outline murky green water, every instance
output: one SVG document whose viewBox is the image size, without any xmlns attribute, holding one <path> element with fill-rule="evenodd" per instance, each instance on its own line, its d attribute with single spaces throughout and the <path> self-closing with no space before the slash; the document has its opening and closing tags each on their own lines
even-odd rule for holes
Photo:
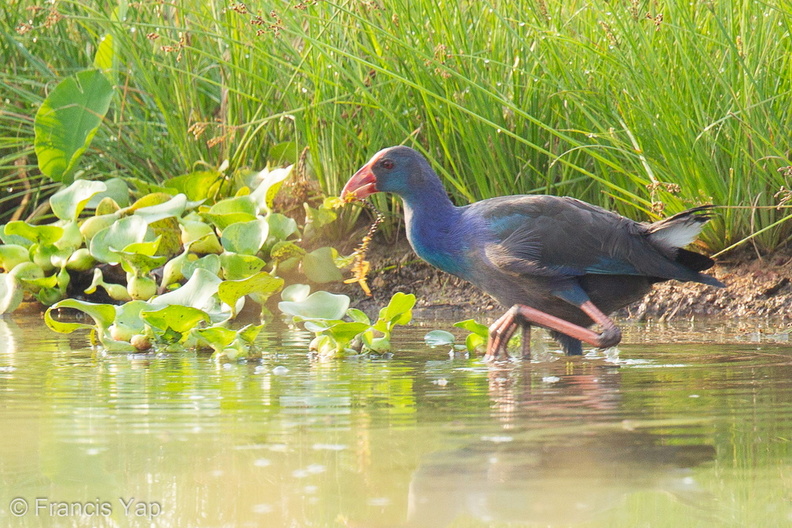
<svg viewBox="0 0 792 528">
<path fill-rule="evenodd" d="M 786 334 L 745 324 L 630 328 L 618 355 L 569 359 L 551 354 L 542 361 L 495 367 L 424 346 L 422 337 L 429 328 L 449 328 L 441 324 L 398 331 L 394 358 L 315 361 L 306 356 L 307 335 L 287 327 L 264 336 L 265 359 L 256 364 L 217 365 L 206 356 L 97 356 L 87 346 L 84 336 L 59 336 L 46 329 L 37 314 L 0 319 L 0 521 L 3 526 L 303 527 L 492 526 L 739 526 L 789 526 L 792 522 L 792 346 Z"/>
</svg>

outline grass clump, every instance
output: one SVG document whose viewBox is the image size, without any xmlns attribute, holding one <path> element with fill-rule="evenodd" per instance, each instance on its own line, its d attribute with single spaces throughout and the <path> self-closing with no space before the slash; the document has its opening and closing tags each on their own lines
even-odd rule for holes
<svg viewBox="0 0 792 528">
<path fill-rule="evenodd" d="M 113 78 L 119 98 L 94 141 L 82 170 L 90 177 L 122 176 L 152 181 L 226 163 L 230 171 L 264 165 L 267 160 L 294 162 L 304 147 L 308 147 L 307 170 L 329 194 L 337 192 L 348 176 L 376 150 L 406 141 L 429 156 L 459 203 L 502 194 L 542 192 L 573 195 L 639 219 L 650 219 L 705 202 L 729 206 L 707 227 L 702 240 L 715 252 L 749 237 L 764 251 L 787 243 L 791 234 L 789 209 L 779 207 L 789 183 L 792 77 L 791 7 L 744 0 L 681 3 L 529 0 L 441 3 L 424 0 L 395 0 L 385 3 L 349 1 L 295 1 L 273 4 L 179 0 L 171 3 L 77 0 L 42 4 L 29 0 L 15 0 L 5 8 L 0 53 L 7 67 L 0 75 L 0 98 L 6 103 L 0 118 L 1 222 L 28 212 L 48 191 L 36 177 L 31 116 L 57 81 L 89 64 L 105 35 L 112 35 L 114 50 Z"/>
</svg>

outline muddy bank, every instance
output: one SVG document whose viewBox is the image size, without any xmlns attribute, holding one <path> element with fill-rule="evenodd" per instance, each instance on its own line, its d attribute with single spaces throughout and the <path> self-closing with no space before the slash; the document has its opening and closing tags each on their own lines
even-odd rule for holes
<svg viewBox="0 0 792 528">
<path fill-rule="evenodd" d="M 722 289 L 696 284 L 671 281 L 659 284 L 642 300 L 624 309 L 616 315 L 631 319 L 673 320 L 694 317 L 771 317 L 783 321 L 792 321 L 792 251 L 779 252 L 769 256 L 759 257 L 754 253 L 745 251 L 720 260 L 709 272 L 728 286 Z M 438 270 L 419 260 L 405 240 L 390 245 L 377 240 L 371 246 L 369 257 L 373 271 L 368 275 L 373 297 L 366 297 L 356 284 L 345 285 L 343 292 L 351 296 L 356 306 L 366 311 L 376 311 L 396 292 L 414 293 L 418 299 L 418 307 L 427 313 L 442 312 L 450 317 L 481 313 L 481 317 L 496 317 L 502 309 L 497 302 L 470 284 Z"/>
</svg>

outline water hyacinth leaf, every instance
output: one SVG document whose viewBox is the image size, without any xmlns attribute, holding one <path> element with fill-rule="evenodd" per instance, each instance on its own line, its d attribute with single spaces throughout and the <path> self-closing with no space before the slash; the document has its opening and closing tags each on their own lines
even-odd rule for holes
<svg viewBox="0 0 792 528">
<path fill-rule="evenodd" d="M 55 216 L 62 220 L 76 220 L 89 202 L 96 195 L 107 190 L 107 186 L 104 182 L 84 180 L 78 180 L 65 188 L 60 190 L 50 197 L 50 206 Z"/>
<path fill-rule="evenodd" d="M 167 188 L 175 190 L 180 193 L 184 193 L 190 201 L 200 201 L 213 198 L 219 193 L 223 178 L 222 174 L 217 171 L 197 171 L 172 178 L 163 183 Z"/>
<path fill-rule="evenodd" d="M 31 225 L 23 221 L 12 221 L 5 225 L 4 232 L 7 236 L 20 238 L 27 242 L 27 248 L 34 243 L 44 245 L 52 245 L 63 236 L 63 227 L 52 225 Z M 7 242 L 4 237 L 3 241 L 7 243 L 14 243 L 12 242 Z"/>
<path fill-rule="evenodd" d="M 255 180 L 259 182 L 251 193 L 250 197 L 256 205 L 259 211 L 270 211 L 275 198 L 283 183 L 292 173 L 293 165 L 287 167 L 275 169 L 270 171 L 268 168 L 263 170 L 256 175 Z"/>
<path fill-rule="evenodd" d="M 202 213 L 203 217 L 221 230 L 235 223 L 244 222 L 248 222 L 256 220 L 256 206 L 254 201 L 248 196 L 239 196 L 222 200 L 213 205 L 207 212 Z"/>
<path fill-rule="evenodd" d="M 171 330 L 183 335 L 202 324 L 207 324 L 211 321 L 209 315 L 204 311 L 194 307 L 172 304 L 157 310 L 149 310 L 141 311 L 141 316 L 147 324 L 162 331 Z"/>
<path fill-rule="evenodd" d="M 293 301 L 283 301 L 278 304 L 279 309 L 284 313 L 304 320 L 313 319 L 324 319 L 339 320 L 344 316 L 349 306 L 350 300 L 346 295 L 333 294 L 325 291 L 319 291 L 310 295 L 302 301 L 297 302 Z"/>
<path fill-rule="evenodd" d="M 213 327 L 196 329 L 195 334 L 217 353 L 221 352 L 232 344 L 238 337 L 238 332 L 229 328 L 218 326 L 211 326 Z"/>
<path fill-rule="evenodd" d="M 474 334 L 482 337 L 486 339 L 489 334 L 489 328 L 485 325 L 479 323 L 473 319 L 470 319 L 462 321 L 453 324 L 455 325 L 452 326 L 466 330 Z"/>
<path fill-rule="evenodd" d="M 323 330 L 323 333 L 331 336 L 336 342 L 340 344 L 341 348 L 345 348 L 352 340 L 360 334 L 370 329 L 370 325 L 364 323 L 354 322 L 345 322 L 341 321 L 332 325 Z"/>
<path fill-rule="evenodd" d="M 380 329 L 383 331 L 390 331 L 394 326 L 408 324 L 412 318 L 412 309 L 416 302 L 416 298 L 414 294 L 405 294 L 401 292 L 397 292 L 392 297 L 388 305 L 380 310 L 379 319 L 378 324 L 380 321 L 385 323 L 385 329 Z"/>
<path fill-rule="evenodd" d="M 29 250 L 26 247 L 14 244 L 7 244 L 5 245 L 0 245 L 0 267 L 4 272 L 9 272 L 19 264 L 23 263 L 30 262 Z"/>
<path fill-rule="evenodd" d="M 228 251 L 241 254 L 254 255 L 259 251 L 267 239 L 269 231 L 269 225 L 265 219 L 261 218 L 252 221 L 236 223 L 230 225 L 223 230 L 221 238 L 221 245 Z"/>
<path fill-rule="evenodd" d="M 240 339 L 250 344 L 254 342 L 264 327 L 264 325 L 255 325 L 249 324 L 238 330 L 238 334 Z"/>
<path fill-rule="evenodd" d="M 183 275 L 190 280 L 196 270 L 201 269 L 206 271 L 217 277 L 221 269 L 221 261 L 219 256 L 215 254 L 210 254 L 195 260 L 188 260 L 183 264 L 182 269 Z"/>
<path fill-rule="evenodd" d="M 85 207 L 89 209 L 97 209 L 102 201 L 106 198 L 112 199 L 115 204 L 121 207 L 125 207 L 129 206 L 130 200 L 130 194 L 128 185 L 123 179 L 115 177 L 102 181 L 107 186 L 105 190 L 94 195 L 88 202 Z M 108 214 L 101 212 L 97 214 Z"/>
<path fill-rule="evenodd" d="M 91 253 L 97 260 L 108 263 L 115 264 L 120 263 L 120 258 L 116 250 L 122 250 L 131 244 L 142 242 L 146 240 L 149 232 L 147 222 L 141 217 L 134 215 L 122 218 L 110 226 L 100 231 L 91 239 L 90 246 Z"/>
<path fill-rule="evenodd" d="M 100 70 L 93 69 L 80 72 L 61 81 L 49 95 L 37 111 L 34 122 L 35 139 L 34 143 L 39 169 L 53 180 L 71 184 L 74 171 L 80 158 L 90 144 L 108 110 L 114 92 L 111 84 Z"/>
<path fill-rule="evenodd" d="M 283 289 L 281 295 L 282 301 L 297 302 L 304 301 L 310 294 L 310 286 L 303 284 L 292 284 Z"/>
<path fill-rule="evenodd" d="M 132 334 L 140 334 L 144 332 L 146 328 L 142 318 L 141 313 L 152 308 L 149 303 L 141 300 L 134 300 L 115 307 L 116 313 L 114 324 L 126 328 Z"/>
<path fill-rule="evenodd" d="M 280 164 L 285 163 L 296 164 L 299 156 L 299 150 L 297 142 L 293 141 L 287 141 L 276 144 L 269 148 L 267 154 L 268 160 L 275 164 Z"/>
<path fill-rule="evenodd" d="M 262 270 L 265 266 L 265 262 L 261 259 L 252 255 L 245 255 L 228 252 L 223 252 L 219 257 L 223 275 L 226 280 L 238 280 L 248 278 Z"/>
<path fill-rule="evenodd" d="M 447 331 L 441 330 L 434 330 L 429 332 L 424 336 L 424 340 L 427 345 L 433 347 L 437 346 L 441 346 L 454 345 L 455 341 L 455 338 L 453 334 Z"/>
<path fill-rule="evenodd" d="M 371 325 L 370 319 L 363 311 L 354 308 L 350 308 L 347 312 L 349 318 L 356 322 L 364 323 L 368 325 Z"/>
<path fill-rule="evenodd" d="M 221 254 L 224 250 L 220 243 L 213 226 L 202 221 L 194 220 L 181 220 L 179 223 L 182 244 L 191 251 L 203 254 Z"/>
<path fill-rule="evenodd" d="M 187 196 L 184 194 L 178 194 L 164 202 L 135 209 L 134 214 L 140 216 L 146 220 L 149 224 L 170 217 L 181 217 L 187 206 Z"/>
<path fill-rule="evenodd" d="M 108 304 L 100 304 L 74 299 L 65 299 L 55 304 L 46 310 L 44 316 L 45 322 L 49 328 L 60 333 L 70 333 L 76 330 L 86 328 L 96 328 L 100 330 L 100 336 L 114 322 L 116 315 L 116 310 L 115 306 Z M 55 320 L 52 316 L 53 311 L 61 308 L 72 309 L 82 312 L 87 315 L 94 321 L 94 325 L 84 323 L 66 322 Z"/>
<path fill-rule="evenodd" d="M 233 309 L 236 305 L 239 299 L 247 295 L 257 295 L 256 301 L 262 303 L 273 294 L 280 290 L 283 285 L 283 279 L 275 277 L 265 272 L 261 272 L 247 279 L 237 280 L 227 280 L 220 283 L 218 287 L 218 298 Z"/>
<path fill-rule="evenodd" d="M 208 309 L 213 306 L 212 298 L 218 291 L 219 284 L 222 282 L 216 275 L 202 268 L 198 268 L 193 273 L 189 280 L 184 285 L 177 289 L 154 298 L 149 302 L 153 305 L 157 306 L 178 305 L 209 311 Z"/>
<path fill-rule="evenodd" d="M 302 261 L 302 270 L 308 279 L 314 282 L 319 283 L 336 282 L 342 280 L 343 276 L 335 263 L 335 258 L 338 252 L 334 249 L 329 247 L 321 247 L 305 255 Z"/>
<path fill-rule="evenodd" d="M 285 240 L 299 232 L 297 224 L 295 220 L 280 213 L 271 213 L 266 216 L 266 221 L 269 226 L 269 235 L 266 244 L 271 245 L 277 242 Z"/>
<path fill-rule="evenodd" d="M 0 314 L 8 313 L 14 311 L 23 301 L 24 292 L 18 280 L 13 276 L 7 273 L 0 273 Z"/>
</svg>

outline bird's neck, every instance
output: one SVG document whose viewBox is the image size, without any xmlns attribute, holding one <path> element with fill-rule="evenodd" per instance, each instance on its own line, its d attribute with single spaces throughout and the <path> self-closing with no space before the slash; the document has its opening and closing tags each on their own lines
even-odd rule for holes
<svg viewBox="0 0 792 528">
<path fill-rule="evenodd" d="M 460 267 L 462 263 L 460 255 L 466 245 L 460 238 L 458 227 L 461 209 L 453 205 L 438 179 L 435 185 L 423 186 L 420 191 L 402 197 L 404 202 L 406 230 L 409 242 L 418 256 L 432 265 L 452 274 L 461 275 L 462 271 Z"/>
</svg>

